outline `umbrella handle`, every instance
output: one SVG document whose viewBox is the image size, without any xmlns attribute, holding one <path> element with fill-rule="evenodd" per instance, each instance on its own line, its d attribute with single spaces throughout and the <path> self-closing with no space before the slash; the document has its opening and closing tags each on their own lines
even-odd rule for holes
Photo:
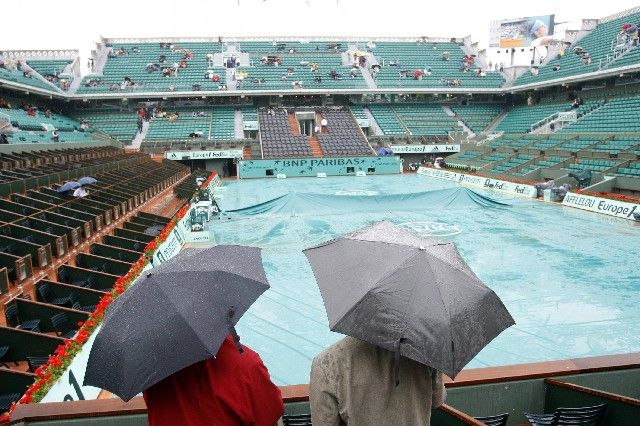
<svg viewBox="0 0 640 426">
<path fill-rule="evenodd" d="M 402 342 L 404 342 L 405 338 L 401 338 L 394 342 L 394 376 L 395 386 L 396 388 L 399 384 L 400 380 L 399 379 L 400 355 L 400 346 Z"/>
<path fill-rule="evenodd" d="M 232 336 L 237 348 L 239 352 L 243 355 L 244 351 L 240 343 L 240 339 L 238 335 L 234 325 L 232 319 L 236 312 L 232 309 L 230 309 L 228 315 L 227 319 L 228 323 L 228 329 Z"/>
</svg>

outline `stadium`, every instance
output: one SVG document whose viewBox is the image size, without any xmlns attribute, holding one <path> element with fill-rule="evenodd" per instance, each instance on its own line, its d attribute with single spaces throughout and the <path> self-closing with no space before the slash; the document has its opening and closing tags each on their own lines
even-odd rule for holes
<svg viewBox="0 0 640 426">
<path fill-rule="evenodd" d="M 334 330 L 319 273 L 307 252 L 382 220 L 416 236 L 452 242 L 476 278 L 497 294 L 515 322 L 471 356 L 458 376 L 445 378 L 446 402 L 430 412 L 435 425 L 534 424 L 635 425 L 640 414 L 640 273 L 637 265 L 640 237 L 640 6 L 603 16 L 580 16 L 575 27 L 562 28 L 554 15 L 492 21 L 486 47 L 469 36 L 385 36 L 384 27 L 375 29 L 380 36 L 273 36 L 131 37 L 100 37 L 87 57 L 80 49 L 6 49 L 0 40 L 0 251 L 0 424 L 40 425 L 145 425 L 148 420 L 147 404 L 140 395 L 126 402 L 104 388 L 88 385 L 90 352 L 110 312 L 143 281 L 165 270 L 189 250 L 238 245 L 260 248 L 268 288 L 235 324 L 243 343 L 258 353 L 284 400 L 283 425 L 311 425 L 309 380 L 313 359 L 344 336 Z M 149 365 L 179 348 L 170 347 L 144 355 Z M 393 260 L 371 254 L 372 266 Z"/>
</svg>

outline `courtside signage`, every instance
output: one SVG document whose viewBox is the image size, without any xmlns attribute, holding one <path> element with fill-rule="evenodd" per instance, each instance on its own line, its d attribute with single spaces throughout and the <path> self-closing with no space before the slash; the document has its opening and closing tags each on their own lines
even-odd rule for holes
<svg viewBox="0 0 640 426">
<path fill-rule="evenodd" d="M 218 150 L 196 151 L 167 151 L 165 154 L 165 158 L 171 160 L 192 160 L 205 159 L 228 158 L 242 158 L 243 154 L 243 150 L 237 149 L 235 150 Z"/>
<path fill-rule="evenodd" d="M 580 194 L 572 193 L 567 193 L 563 201 L 563 205 L 620 218 L 630 220 L 636 220 L 634 214 L 640 213 L 640 205 L 626 202 Z"/>
<path fill-rule="evenodd" d="M 447 145 L 435 144 L 433 145 L 393 145 L 389 147 L 394 154 L 417 153 L 455 153 L 460 152 L 460 145 Z"/>
<path fill-rule="evenodd" d="M 417 173 L 422 175 L 444 180 L 452 181 L 462 184 L 470 185 L 502 192 L 534 198 L 537 198 L 537 190 L 534 186 L 489 178 L 481 176 L 463 174 L 441 169 L 428 168 L 424 167 L 420 167 Z"/>
<path fill-rule="evenodd" d="M 95 339 L 102 326 L 98 326 L 83 346 L 80 352 L 76 354 L 70 365 L 63 374 L 50 389 L 39 403 L 56 402 L 62 402 L 80 400 L 92 400 L 97 399 L 101 389 L 96 387 L 82 385 L 85 375 L 90 352 Z"/>
</svg>

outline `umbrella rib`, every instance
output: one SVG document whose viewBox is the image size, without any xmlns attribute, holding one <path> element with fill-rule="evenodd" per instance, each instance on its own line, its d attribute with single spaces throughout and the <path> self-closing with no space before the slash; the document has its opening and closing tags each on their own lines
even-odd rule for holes
<svg viewBox="0 0 640 426">
<path fill-rule="evenodd" d="M 449 338 L 452 344 L 452 359 L 451 357 L 452 365 L 452 372 L 456 371 L 455 370 L 455 360 L 453 340 L 452 326 L 451 317 L 450 311 L 444 301 L 441 290 L 440 291 L 440 286 L 436 284 L 436 288 L 440 297 L 441 302 L 446 313 L 448 317 L 449 331 Z M 431 262 L 427 261 L 428 266 L 435 278 L 435 274 L 432 267 Z"/>
</svg>

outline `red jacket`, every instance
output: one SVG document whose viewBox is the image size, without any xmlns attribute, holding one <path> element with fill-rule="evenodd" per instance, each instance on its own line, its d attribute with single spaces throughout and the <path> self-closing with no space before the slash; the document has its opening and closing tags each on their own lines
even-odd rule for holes
<svg viewBox="0 0 640 426">
<path fill-rule="evenodd" d="M 279 388 L 272 383 L 267 369 L 257 353 L 243 345 L 244 353 L 240 354 L 231 337 L 227 335 L 215 358 L 210 358 L 187 367 L 168 377 L 144 391 L 143 395 L 148 409 L 149 426 L 216 426 L 239 425 L 274 426 L 283 414 L 284 408 Z"/>
</svg>

